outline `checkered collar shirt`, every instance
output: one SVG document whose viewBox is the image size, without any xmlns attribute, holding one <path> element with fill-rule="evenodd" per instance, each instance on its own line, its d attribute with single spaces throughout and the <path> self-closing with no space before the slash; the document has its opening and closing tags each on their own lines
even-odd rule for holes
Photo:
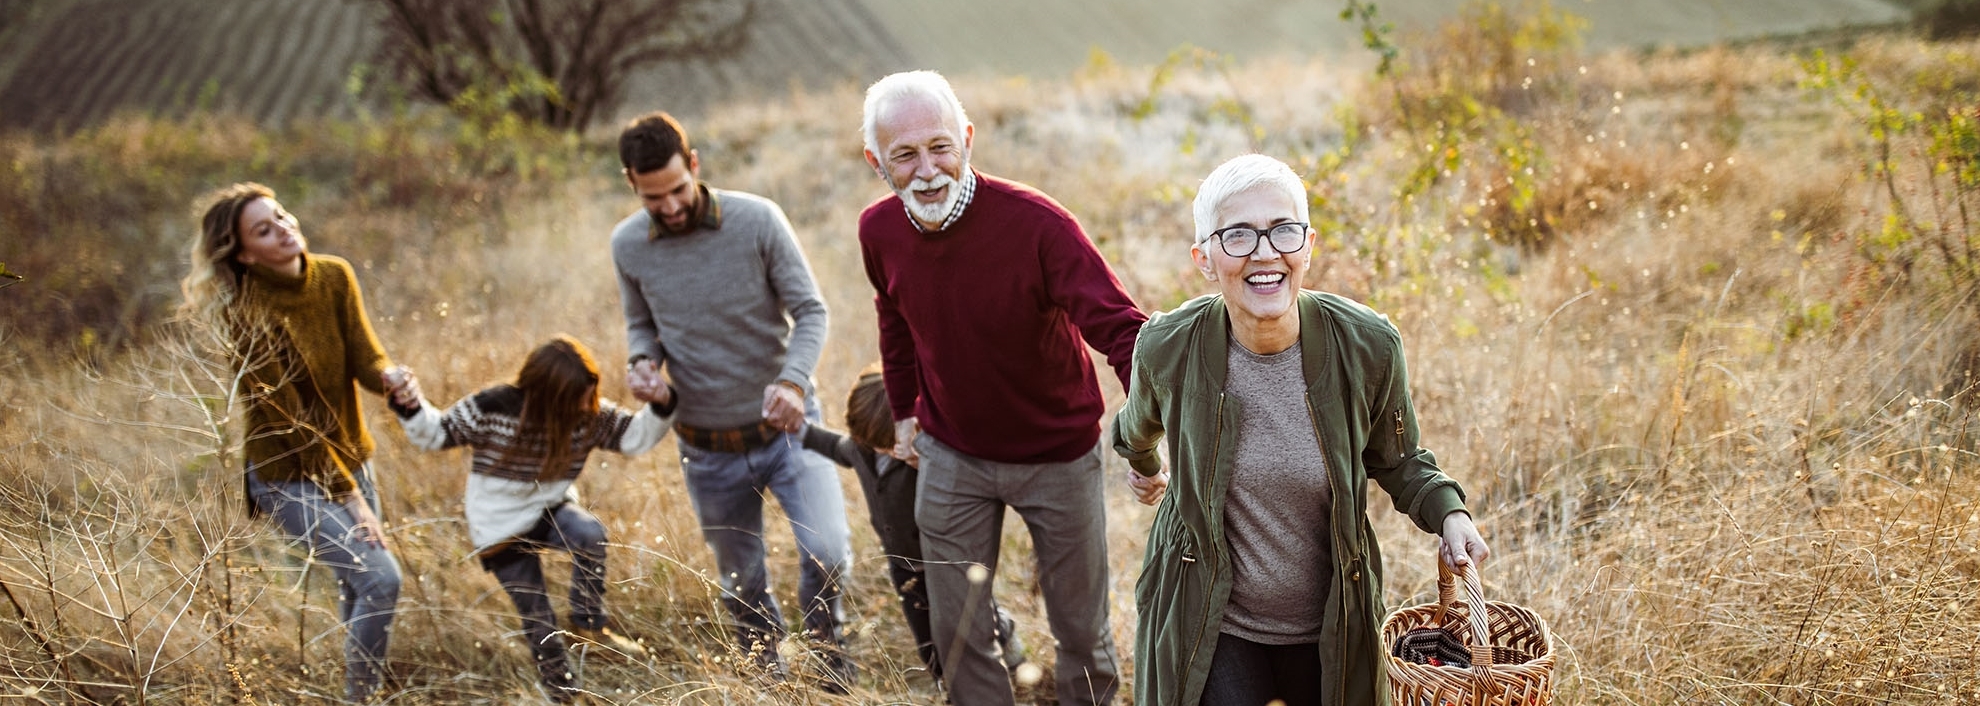
<svg viewBox="0 0 1980 706">
<path fill-rule="evenodd" d="M 960 198 L 948 214 L 933 232 L 939 232 L 947 229 L 959 219 L 973 199 L 977 181 L 973 169 L 964 168 L 964 176 L 960 182 Z M 921 222 L 915 217 L 913 210 L 909 207 L 907 199 L 903 198 L 902 203 L 909 216 L 909 220 L 919 232 L 927 233 L 932 231 L 922 226 Z"/>
</svg>

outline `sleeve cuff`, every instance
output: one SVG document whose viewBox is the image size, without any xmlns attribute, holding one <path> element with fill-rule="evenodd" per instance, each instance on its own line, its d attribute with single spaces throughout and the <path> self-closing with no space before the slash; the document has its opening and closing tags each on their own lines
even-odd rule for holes
<svg viewBox="0 0 1980 706">
<path fill-rule="evenodd" d="M 408 439 L 415 447 L 428 451 L 438 450 L 445 447 L 447 435 L 441 414 L 426 403 L 415 407 L 413 414 L 402 415 L 400 420 Z"/>
<path fill-rule="evenodd" d="M 1469 512 L 1465 505 L 1462 493 L 1455 483 L 1448 483 L 1426 492 L 1425 496 L 1419 504 L 1415 519 L 1419 528 L 1432 534 L 1441 534 L 1443 519 L 1452 512 Z"/>
<path fill-rule="evenodd" d="M 410 419 L 419 413 L 423 408 L 423 404 L 420 400 L 408 405 L 401 405 L 389 393 L 386 397 L 388 408 L 392 411 L 402 420 Z"/>
<path fill-rule="evenodd" d="M 677 408 L 680 397 L 676 389 L 668 382 L 668 401 L 664 404 L 657 402 L 649 402 L 648 406 L 658 417 L 667 418 L 672 416 Z"/>
<path fill-rule="evenodd" d="M 808 398 L 812 396 L 812 391 L 809 385 L 804 381 L 795 380 L 789 377 L 780 377 L 774 383 L 794 390 L 799 394 L 801 398 Z"/>
<path fill-rule="evenodd" d="M 660 413 L 655 404 L 649 403 L 648 407 L 637 413 L 621 438 L 618 451 L 627 456 L 637 456 L 654 447 L 666 434 L 672 425 L 671 413 Z"/>
</svg>

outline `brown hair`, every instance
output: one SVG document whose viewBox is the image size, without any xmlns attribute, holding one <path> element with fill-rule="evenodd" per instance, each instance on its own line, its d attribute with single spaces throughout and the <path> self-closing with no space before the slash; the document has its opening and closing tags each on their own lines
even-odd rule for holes
<svg viewBox="0 0 1980 706">
<path fill-rule="evenodd" d="M 619 150 L 622 166 L 631 174 L 641 174 L 666 168 L 675 155 L 680 155 L 685 162 L 693 152 L 685 130 L 675 118 L 663 111 L 656 111 L 641 116 L 628 123 L 619 137 Z"/>
<path fill-rule="evenodd" d="M 571 438 L 576 430 L 596 417 L 599 410 L 599 401 L 596 386 L 600 378 L 598 366 L 590 351 L 580 342 L 569 335 L 559 334 L 530 353 L 518 375 L 515 385 L 524 393 L 520 434 L 525 437 L 538 433 L 546 435 L 544 462 L 538 474 L 538 480 L 548 480 L 561 474 L 567 466 Z"/>
<path fill-rule="evenodd" d="M 883 374 L 877 366 L 871 366 L 860 374 L 848 397 L 845 421 L 849 434 L 854 441 L 862 445 L 883 450 L 892 448 L 896 442 L 891 408 L 884 386 Z"/>
<path fill-rule="evenodd" d="M 241 245 L 238 223 L 243 210 L 255 200 L 276 197 L 272 189 L 255 182 L 240 182 L 209 193 L 200 200 L 207 204 L 200 219 L 201 229 L 192 242 L 189 255 L 190 270 L 180 283 L 185 300 L 180 311 L 194 319 L 209 323 L 223 323 L 222 311 L 234 302 L 243 268 L 235 259 Z"/>
</svg>

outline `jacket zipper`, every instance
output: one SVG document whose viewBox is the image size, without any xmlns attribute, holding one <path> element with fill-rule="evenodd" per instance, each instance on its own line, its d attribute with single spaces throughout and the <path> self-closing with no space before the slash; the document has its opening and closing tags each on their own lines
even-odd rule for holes
<svg viewBox="0 0 1980 706">
<path fill-rule="evenodd" d="M 1332 502 L 1336 505 L 1330 509 L 1328 523 L 1331 540 L 1335 545 L 1330 553 L 1337 558 L 1344 544 L 1333 516 L 1338 513 L 1338 505 L 1346 494 L 1336 486 L 1336 481 L 1344 469 L 1333 469 L 1333 459 L 1321 429 L 1313 402 L 1309 396 L 1308 412 L 1317 444 L 1321 448 L 1323 459 L 1327 459 L 1329 484 L 1333 492 Z M 1344 627 L 1338 631 L 1335 654 L 1344 656 L 1349 653 L 1345 626 L 1350 617 L 1344 613 L 1349 587 L 1341 572 L 1344 567 L 1337 560 L 1334 581 L 1342 586 L 1341 602 L 1343 614 L 1338 622 Z M 1345 678 L 1338 680 L 1334 698 L 1331 703 L 1346 703 L 1345 692 Z M 1359 557 L 1348 563 L 1355 567 L 1354 583 L 1358 583 L 1359 573 Z"/>
<path fill-rule="evenodd" d="M 1207 594 L 1202 608 L 1200 623 L 1178 683 L 1177 703 L 1182 703 L 1193 671 L 1194 661 L 1199 653 L 1208 624 L 1211 608 L 1210 599 Z M 1226 397 L 1225 393 L 1220 393 L 1217 408 L 1217 426 L 1214 433 L 1211 457 L 1213 465 L 1221 447 L 1221 434 L 1223 427 L 1223 414 Z M 1208 585 L 1213 593 L 1219 574 L 1219 562 L 1210 561 L 1211 579 Z M 1217 543 L 1214 538 L 1210 543 L 1213 549 Z M 1206 515 L 1206 530 L 1210 518 Z M 1211 477 L 1214 484 L 1214 473 Z"/>
</svg>

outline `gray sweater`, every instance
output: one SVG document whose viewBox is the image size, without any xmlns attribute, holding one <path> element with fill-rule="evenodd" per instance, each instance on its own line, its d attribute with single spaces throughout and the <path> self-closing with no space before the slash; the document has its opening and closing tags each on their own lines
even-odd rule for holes
<svg viewBox="0 0 1980 706">
<path fill-rule="evenodd" d="M 760 421 L 765 388 L 779 380 L 794 383 L 811 395 L 812 375 L 828 331 L 827 311 L 786 216 L 773 201 L 745 192 L 711 189 L 720 207 L 720 225 L 679 236 L 648 239 L 651 217 L 643 208 L 620 222 L 612 234 L 612 251 L 621 291 L 631 356 L 647 356 L 665 367 L 678 395 L 677 421 L 705 429 L 737 428 Z"/>
</svg>

